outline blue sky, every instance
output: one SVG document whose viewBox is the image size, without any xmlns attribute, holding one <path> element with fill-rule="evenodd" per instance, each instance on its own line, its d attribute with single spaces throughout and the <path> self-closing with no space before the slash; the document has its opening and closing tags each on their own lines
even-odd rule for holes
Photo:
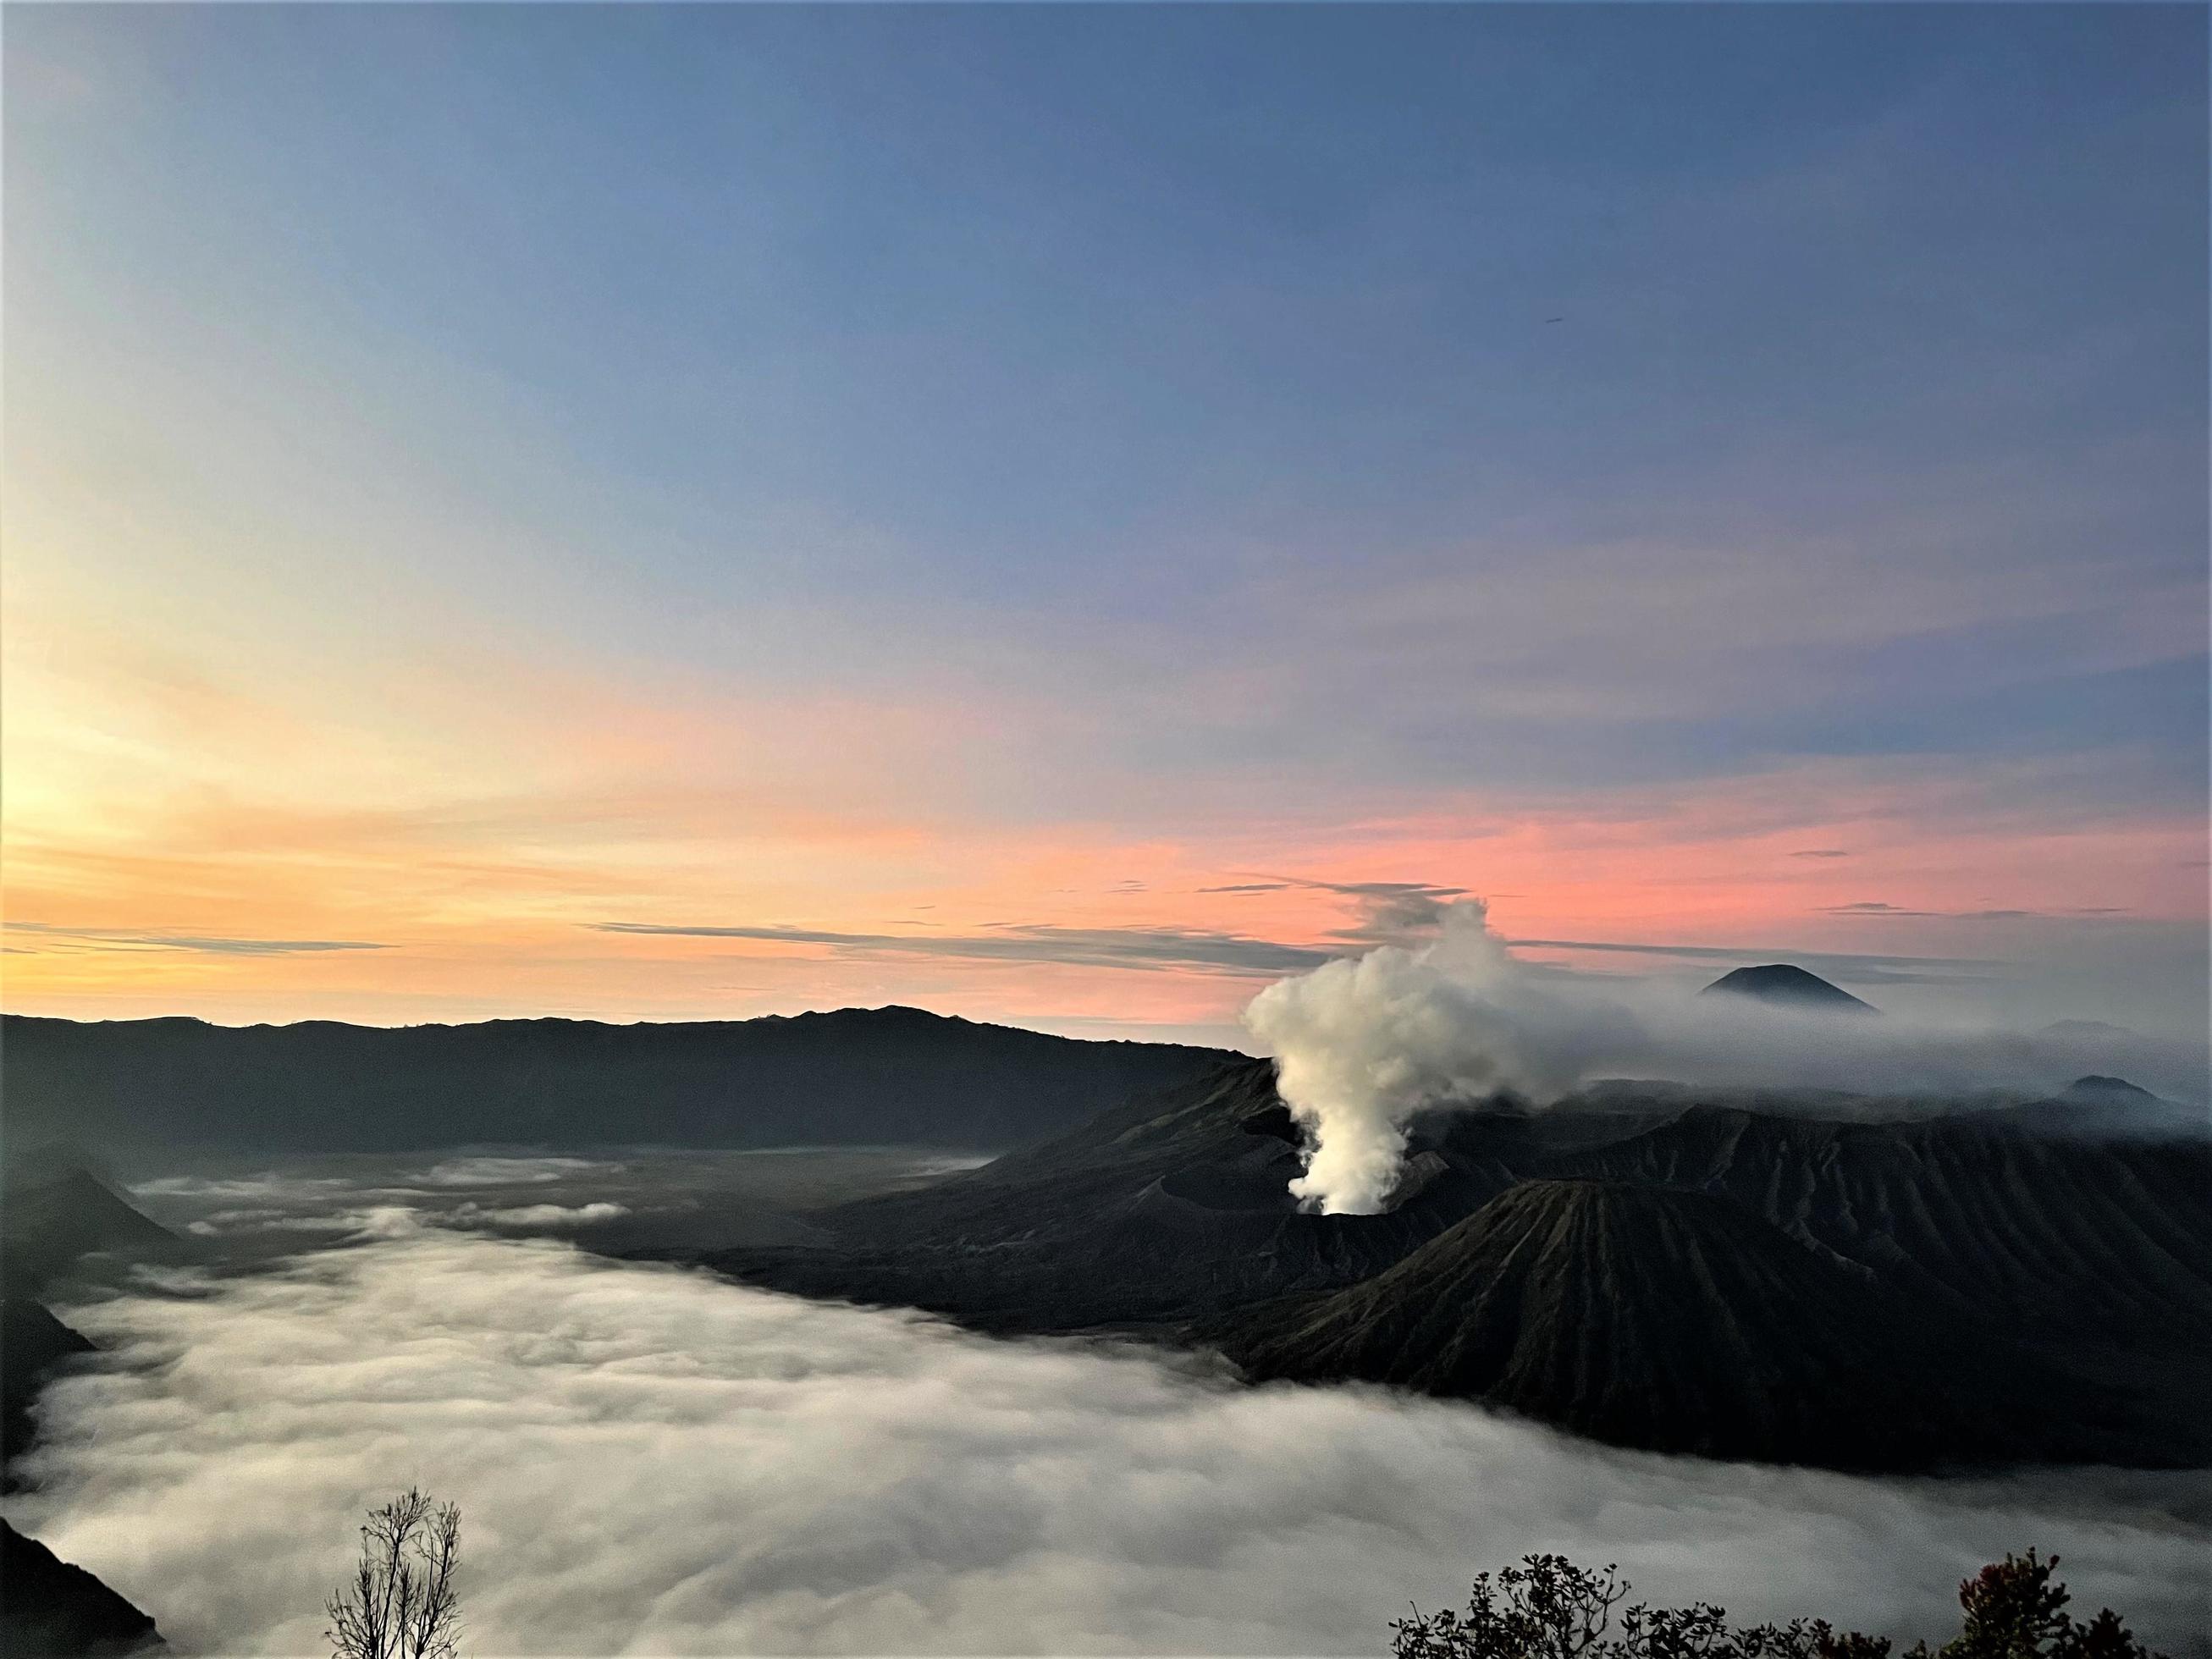
<svg viewBox="0 0 2212 1659">
<path fill-rule="evenodd" d="M 526 821 L 514 750 L 558 752 L 580 716 L 507 665 L 557 678 L 585 709 L 634 705 L 756 733 L 744 762 L 670 743 L 669 775 L 773 776 L 784 802 L 971 838 L 1085 844 L 1158 887 L 1164 847 L 1193 880 L 1260 854 L 1329 880 L 1395 878 L 1504 890 L 1476 843 L 1541 826 L 1641 822 L 1672 847 L 1684 813 L 1814 828 L 1879 807 L 1887 842 L 1954 850 L 1869 873 L 1867 903 L 2135 914 L 2170 969 L 2179 918 L 2199 915 L 2206 764 L 2206 41 L 2191 7 L 307 7 L 16 9 L 7 39 L 9 473 L 25 505 L 9 575 L 46 618 L 138 653 L 390 758 L 435 749 L 439 822 L 473 775 Z M 887 896 L 1025 927 L 1097 921 L 973 872 L 911 868 L 752 894 L 678 884 L 620 920 L 848 929 Z M 64 678 L 15 747 L 73 813 L 102 810 L 84 735 L 131 720 L 112 666 L 35 646 Z M 1639 900 L 1638 924 L 1863 943 L 1790 885 L 1725 914 Z M 866 781 L 820 777 L 823 706 L 931 711 Z M 248 805 L 287 775 L 245 738 L 221 765 L 149 783 L 133 819 L 160 842 L 180 793 Z M 673 833 L 641 804 L 599 849 L 619 865 Z M 98 921 L 205 930 L 217 896 L 189 902 Z M 336 938 L 444 925 L 403 898 Z M 659 799 L 630 763 L 592 788 Z M 2162 862 L 2100 892 L 2101 860 Z M 1141 921 L 1197 926 L 1178 900 Z"/>
</svg>

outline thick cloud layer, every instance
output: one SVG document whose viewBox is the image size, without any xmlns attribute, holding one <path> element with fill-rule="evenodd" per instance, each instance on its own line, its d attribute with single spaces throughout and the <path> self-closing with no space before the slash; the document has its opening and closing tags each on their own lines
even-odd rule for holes
<svg viewBox="0 0 2212 1659">
<path fill-rule="evenodd" d="M 2192 1099 L 2202 1098 L 2203 1054 L 2116 1031 L 2023 1033 L 1941 1026 L 1856 1011 L 1832 1013 L 1564 973 L 1520 961 L 1489 928 L 1482 902 L 1467 899 L 1448 907 L 1437 942 L 1418 949 L 1387 945 L 1267 988 L 1247 1008 L 1246 1025 L 1279 1062 L 1282 1095 L 1310 1133 L 1308 1168 L 1291 1190 L 1326 1213 L 1372 1213 L 1384 1207 L 1398 1176 L 1410 1121 L 1424 1110 L 1509 1091 L 1541 1105 L 1599 1078 L 1664 1079 L 1698 1085 L 1819 1088 L 1865 1094 L 1966 1097 L 1997 1089 L 2032 1092 L 2060 1088 L 2086 1071 L 2124 1067 L 2132 1080 Z"/>
<path fill-rule="evenodd" d="M 1471 1571 L 1539 1549 L 1620 1563 L 1644 1595 L 1718 1598 L 1741 1616 L 1814 1613 L 1906 1637 L 1943 1631 L 1960 1574 L 2006 1548 L 2058 1549 L 2079 1596 L 2118 1606 L 2177 1652 L 2204 1650 L 2206 1483 L 2195 1477 L 2023 1479 L 1962 1485 L 1876 1481 L 1616 1454 L 1468 1407 L 1349 1389 L 1241 1389 L 1130 1349 L 988 1341 L 920 1317 L 811 1304 L 672 1269 L 600 1261 L 562 1243 L 423 1227 L 391 1211 L 370 1237 L 252 1275 L 191 1279 L 65 1312 L 111 1352 L 100 1370 L 52 1390 L 40 1492 L 10 1501 L 10 1516 L 146 1607 L 185 1650 L 318 1652 L 321 1600 L 347 1565 L 360 1507 L 416 1480 L 465 1510 L 469 1650 L 480 1655 L 573 1652 L 1382 1652 L 1394 1613 L 1458 1598 Z"/>
</svg>

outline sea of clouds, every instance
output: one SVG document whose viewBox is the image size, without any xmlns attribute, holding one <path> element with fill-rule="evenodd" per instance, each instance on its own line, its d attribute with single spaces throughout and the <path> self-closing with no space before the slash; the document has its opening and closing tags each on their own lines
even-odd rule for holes
<svg viewBox="0 0 2212 1659">
<path fill-rule="evenodd" d="M 1643 1597 L 1717 1600 L 1747 1619 L 1811 1613 L 1907 1638 L 1947 1631 L 1960 1575 L 2011 1548 L 2056 1550 L 2081 1601 L 2115 1605 L 2176 1654 L 2206 1652 L 2212 1500 L 2203 1477 L 2087 1472 L 1950 1482 L 1884 1480 L 1621 1454 L 1476 1408 L 1352 1388 L 1239 1387 L 1193 1363 L 1128 1346 L 985 1340 L 922 1316 L 805 1302 L 680 1269 L 599 1260 L 564 1242 L 433 1224 L 397 1206 L 357 1212 L 350 1237 L 245 1273 L 176 1273 L 61 1311 L 107 1351 L 93 1369 L 49 1390 L 35 1492 L 9 1500 L 10 1517 L 149 1609 L 182 1651 L 322 1652 L 320 1603 L 349 1564 L 358 1510 L 413 1481 L 463 1507 L 467 1651 L 478 1656 L 567 1653 L 1384 1653 L 1393 1615 L 1459 1599 L 1472 1572 L 1540 1549 L 1620 1564 Z"/>
</svg>

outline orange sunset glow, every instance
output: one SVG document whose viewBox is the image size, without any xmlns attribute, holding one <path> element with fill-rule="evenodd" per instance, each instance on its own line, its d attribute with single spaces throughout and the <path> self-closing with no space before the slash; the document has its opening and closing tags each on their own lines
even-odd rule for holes
<svg viewBox="0 0 2212 1659">
<path fill-rule="evenodd" d="M 729 318 L 679 295 L 655 311 L 614 271 L 517 313 L 497 294 L 591 258 L 559 194 L 618 190 L 586 157 L 557 185 L 505 137 L 455 141 L 520 217 L 499 245 L 458 244 L 439 275 L 381 277 L 374 201 L 303 240 L 280 161 L 228 131 L 198 88 L 57 16 L 14 52 L 4 636 L 6 1005 L 26 1013 L 401 1023 L 535 1013 L 689 1020 L 890 1000 L 1060 1030 L 1173 1028 L 1236 1041 L 1238 1009 L 1285 966 L 1424 933 L 1414 911 L 1378 927 L 1375 884 L 1486 898 L 1507 937 L 1649 950 L 1521 948 L 1575 971 L 1688 975 L 1734 951 L 1817 955 L 1838 975 L 1940 1010 L 2187 1028 L 2202 1009 L 2204 906 L 2202 403 L 2160 404 L 2124 331 L 2077 377 L 2136 386 L 2087 443 L 1998 402 L 1967 427 L 1941 410 L 2021 377 L 1931 347 L 1884 386 L 1896 441 L 1838 484 L 1854 413 L 1753 375 L 1698 454 L 1656 474 L 1656 435 L 1605 413 L 1652 345 L 1528 325 L 1506 276 L 1467 315 L 1395 318 L 1350 289 L 1285 277 L 1284 314 L 1338 314 L 1376 350 L 1438 337 L 1518 415 L 1504 428 L 1411 364 L 1387 390 L 1297 356 L 1286 319 L 1215 309 L 1216 287 L 1252 280 L 1234 222 L 1147 256 L 1158 326 L 1199 329 L 1247 368 L 1205 393 L 1203 357 L 1181 360 L 1185 397 L 1227 400 L 1206 466 L 1152 438 L 1167 393 L 1107 368 L 1158 343 L 1058 340 L 1060 369 L 1097 378 L 1073 406 L 981 343 L 970 372 L 1012 378 L 960 420 L 934 418 L 928 341 L 960 337 L 972 295 L 931 289 L 925 236 L 892 251 L 938 310 L 872 352 L 850 331 L 877 304 L 869 270 L 821 264 L 799 182 L 764 176 L 722 205 L 756 241 L 699 220 L 698 269 L 771 270 Z M 1561 280 L 1665 313 L 1674 331 L 1787 326 L 1729 300 L 1595 268 Z M 1398 434 L 1371 453 L 1332 416 L 1278 400 L 1273 377 L 1338 374 L 1337 407 Z M 1479 478 L 1393 409 L 1425 398 L 1434 420 L 1511 458 Z M 1023 176 L 975 252 L 987 264 L 1047 199 Z M 1066 324 L 1048 283 L 1017 304 L 1039 331 Z M 1825 163 L 1904 191 L 1879 161 L 1844 149 Z M 2071 304 L 2021 275 L 2025 310 Z"/>
<path fill-rule="evenodd" d="M 1543 1659 L 2212 1659 L 2212 3 L 1218 0 L 0 2 L 0 1655 L 443 1659 L 608 1654 Z"/>
</svg>

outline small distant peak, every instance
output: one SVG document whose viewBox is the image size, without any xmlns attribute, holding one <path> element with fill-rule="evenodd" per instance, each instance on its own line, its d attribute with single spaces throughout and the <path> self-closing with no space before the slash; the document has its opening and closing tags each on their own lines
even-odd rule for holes
<svg viewBox="0 0 2212 1659">
<path fill-rule="evenodd" d="M 1774 963 L 1736 969 L 1705 988 L 1704 994 L 1719 994 L 1747 997 L 1772 1003 L 1835 1010 L 1875 1012 L 1872 1006 L 1812 973 L 1790 963 Z"/>
<path fill-rule="evenodd" d="M 932 1011 L 909 1006 L 892 1004 L 872 1009 L 860 1009 L 840 1011 L 850 1014 L 860 1014 L 886 1024 L 926 1024 L 933 1026 L 969 1023 L 954 1017 L 943 1015 Z"/>
<path fill-rule="evenodd" d="M 788 1017 L 793 1023 L 830 1023 L 878 1026 L 937 1027 L 970 1024 L 956 1017 L 941 1015 L 927 1010 L 903 1005 L 892 1004 L 873 1008 L 851 1006 L 831 1010 L 817 1010 Z"/>
<path fill-rule="evenodd" d="M 2153 1100 L 2156 1098 L 2151 1092 L 2118 1077 L 2092 1073 L 2078 1079 L 2066 1087 L 2067 1096 L 2115 1100 Z"/>
<path fill-rule="evenodd" d="M 90 1181 L 106 1186 L 114 1180 L 105 1159 L 88 1147 L 74 1141 L 53 1140 L 42 1143 L 23 1152 L 10 1148 L 0 1160 L 0 1170 L 9 1188 L 25 1188 L 56 1185 L 71 1180 Z"/>
</svg>

